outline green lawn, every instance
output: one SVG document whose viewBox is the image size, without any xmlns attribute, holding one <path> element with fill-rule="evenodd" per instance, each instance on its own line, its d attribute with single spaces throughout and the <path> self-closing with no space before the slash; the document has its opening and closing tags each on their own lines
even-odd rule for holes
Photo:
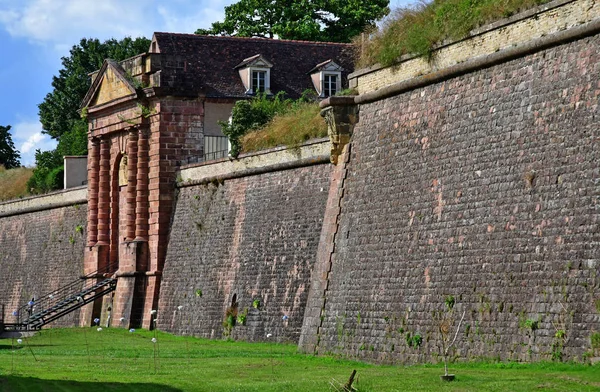
<svg viewBox="0 0 600 392">
<path fill-rule="evenodd" d="M 452 365 L 451 370 L 458 375 L 454 383 L 442 383 L 438 377 L 443 371 L 443 365 L 403 366 L 378 366 L 326 357 L 307 356 L 296 353 L 296 345 L 267 344 L 218 341 L 178 337 L 159 332 L 157 347 L 150 341 L 155 332 L 139 331 L 132 333 L 122 329 L 104 329 L 99 332 L 95 328 L 46 330 L 18 344 L 10 339 L 0 340 L 0 391 L 168 391 L 330 391 L 332 379 L 345 383 L 353 369 L 357 369 L 359 391 L 553 391 L 600 391 L 600 368 L 585 365 L 563 364 L 468 363 Z M 155 346 L 158 350 L 155 364 L 154 353 Z"/>
</svg>

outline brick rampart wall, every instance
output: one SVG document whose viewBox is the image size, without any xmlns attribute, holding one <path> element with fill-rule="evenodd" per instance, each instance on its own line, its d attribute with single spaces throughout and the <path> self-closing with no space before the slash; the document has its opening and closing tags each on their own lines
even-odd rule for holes
<svg viewBox="0 0 600 392">
<path fill-rule="evenodd" d="M 85 202 L 85 189 L 83 189 L 9 203 L 3 203 L 0 209 L 6 213 L 10 212 L 10 216 L 0 216 L 0 301 L 5 305 L 6 321 L 13 322 L 12 312 L 29 301 L 34 296 L 39 299 L 42 294 L 50 292 L 79 278 L 83 272 L 83 252 L 85 243 L 87 206 Z M 79 312 L 74 312 L 50 324 L 50 326 L 73 326 L 78 324 Z M 58 204 L 61 200 L 76 203 L 71 205 L 65 205 L 49 209 L 43 209 L 52 203 Z M 20 203 L 25 213 L 19 213 L 19 209 L 10 207 Z M 78 193 L 83 195 L 83 199 L 67 197 Z"/>
<path fill-rule="evenodd" d="M 593 36 L 388 98 L 360 106 L 360 121 L 355 129 L 343 192 L 339 192 L 341 208 L 322 322 L 317 337 L 305 341 L 317 342 L 319 352 L 334 352 L 366 360 L 414 362 L 435 359 L 440 351 L 439 318 L 447 316 L 447 303 L 455 301 L 455 327 L 462 310 L 467 311 L 453 355 L 464 358 L 480 357 L 522 360 L 579 359 L 590 347 L 590 334 L 600 329 L 599 195 L 600 123 L 598 112 L 600 64 L 600 36 Z"/>
<path fill-rule="evenodd" d="M 236 325 L 229 334 L 233 339 L 264 340 L 269 332 L 276 341 L 298 341 L 312 268 L 318 244 L 328 187 L 331 164 L 325 163 L 217 181 L 181 188 L 177 199 L 161 287 L 158 322 L 160 329 L 180 334 L 184 333 L 220 339 L 228 332 L 223 322 L 235 294 L 238 316 L 247 311 L 246 325 Z M 256 309 L 252 306 L 256 299 L 260 304 Z"/>
</svg>

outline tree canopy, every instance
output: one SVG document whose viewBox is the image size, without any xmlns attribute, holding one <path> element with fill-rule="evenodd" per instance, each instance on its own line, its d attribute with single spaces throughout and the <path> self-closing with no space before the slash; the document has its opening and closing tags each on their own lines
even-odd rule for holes
<svg viewBox="0 0 600 392">
<path fill-rule="evenodd" d="M 28 188 L 34 193 L 42 193 L 61 187 L 63 159 L 64 155 L 87 155 L 87 121 L 81 118 L 78 109 L 90 86 L 91 79 L 88 74 L 99 69 L 107 58 L 120 61 L 147 51 L 150 45 L 150 40 L 143 38 L 134 39 L 127 37 L 121 40 L 111 39 L 101 42 L 97 39 L 82 39 L 78 45 L 74 45 L 70 51 L 70 55 L 61 58 L 63 67 L 59 72 L 58 76 L 53 77 L 52 85 L 53 89 L 39 106 L 39 114 L 43 132 L 58 140 L 57 149 L 50 151 L 44 151 L 36 150 L 36 168 L 28 183 Z"/>
<path fill-rule="evenodd" d="M 82 124 L 78 111 L 80 105 L 90 85 L 90 78 L 88 74 L 98 69 L 102 66 L 104 59 L 109 58 L 119 61 L 147 51 L 151 41 L 143 37 L 134 39 L 127 37 L 121 40 L 111 39 L 101 42 L 97 39 L 82 39 L 78 45 L 74 45 L 70 51 L 70 55 L 62 58 L 62 68 L 59 72 L 58 76 L 54 76 L 52 83 L 53 91 L 47 94 L 42 103 L 38 105 L 40 120 L 44 132 L 57 140 L 66 132 Z"/>
<path fill-rule="evenodd" d="M 16 167 L 20 167 L 20 154 L 18 150 L 14 146 L 10 132 L 11 126 L 9 125 L 7 126 L 0 126 L 0 165 L 2 165 L 7 169 L 15 168 Z"/>
<path fill-rule="evenodd" d="M 282 39 L 340 42 L 349 42 L 366 28 L 389 13 L 389 0 L 242 0 L 225 8 L 225 21 L 213 23 L 210 29 L 199 29 L 194 33 L 208 35 L 234 35 L 244 37 L 259 37 L 272 38 L 276 36 Z"/>
</svg>

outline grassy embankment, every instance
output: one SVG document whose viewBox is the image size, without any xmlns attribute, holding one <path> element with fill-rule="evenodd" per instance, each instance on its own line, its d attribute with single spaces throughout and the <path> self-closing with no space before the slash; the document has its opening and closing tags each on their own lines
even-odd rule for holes
<svg viewBox="0 0 600 392">
<path fill-rule="evenodd" d="M 358 371 L 358 379 L 355 385 L 359 391 L 569 391 L 592 391 L 600 389 L 600 369 L 596 366 L 554 363 L 523 364 L 511 363 L 469 363 L 451 365 L 451 371 L 457 375 L 457 381 L 443 384 L 438 377 L 443 371 L 443 365 L 395 366 L 379 366 L 327 357 L 317 357 L 298 354 L 295 345 L 282 344 L 233 342 L 174 336 L 157 332 L 158 347 L 151 342 L 154 332 L 138 331 L 131 333 L 123 329 L 104 329 L 99 332 L 95 328 L 46 330 L 20 344 L 9 339 L 0 341 L 0 391 L 144 391 L 332 391 L 331 380 L 345 382 L 354 368 Z"/>
<path fill-rule="evenodd" d="M 7 170 L 0 164 L 0 202 L 8 200 L 15 199 L 29 195 L 27 187 L 27 182 L 32 175 L 33 169 L 24 167 Z"/>
<path fill-rule="evenodd" d="M 419 2 L 410 7 L 397 9 L 384 20 L 380 28 L 366 34 L 362 37 L 357 37 L 354 42 L 358 51 L 357 69 L 367 67 L 377 63 L 387 66 L 392 65 L 402 55 L 409 54 L 429 56 L 436 45 L 448 40 L 458 40 L 464 38 L 475 28 L 512 15 L 540 4 L 546 3 L 551 0 L 436 0 L 429 2 Z"/>
<path fill-rule="evenodd" d="M 327 127 L 324 120 L 320 115 L 320 111 L 318 103 L 303 103 L 294 105 L 293 108 L 283 114 L 277 115 L 266 125 L 262 128 L 248 133 L 242 137 L 242 152 L 249 152 L 261 150 L 283 145 L 292 147 L 297 146 L 310 139 L 327 136 Z"/>
</svg>

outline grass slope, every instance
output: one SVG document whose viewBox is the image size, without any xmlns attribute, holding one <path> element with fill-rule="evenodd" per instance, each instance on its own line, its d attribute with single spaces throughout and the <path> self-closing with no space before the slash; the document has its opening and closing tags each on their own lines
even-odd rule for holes
<svg viewBox="0 0 600 392">
<path fill-rule="evenodd" d="M 317 357 L 298 354 L 295 345 L 217 341 L 187 337 L 176 337 L 165 333 L 142 331 L 130 333 L 122 329 L 104 329 L 99 332 L 94 328 L 45 330 L 19 345 L 11 340 L 0 340 L 0 391 L 144 391 L 330 391 L 332 378 L 344 383 L 354 368 L 358 370 L 358 380 L 355 384 L 359 391 L 580 391 L 596 391 L 600 389 L 600 369 L 596 366 L 565 364 L 468 363 L 451 365 L 451 370 L 458 375 L 454 383 L 442 383 L 438 378 L 443 372 L 443 365 L 397 366 L 380 366 L 326 357 Z M 158 347 L 150 341 L 155 335 L 158 340 Z M 157 351 L 156 364 L 154 357 L 156 347 Z"/>
<path fill-rule="evenodd" d="M 282 145 L 293 147 L 297 146 L 310 139 L 327 136 L 327 126 L 320 114 L 318 103 L 296 103 L 293 108 L 283 114 L 277 115 L 266 125 L 262 128 L 258 130 L 249 132 L 242 137 L 242 152 L 249 152 L 262 150 Z"/>
<path fill-rule="evenodd" d="M 436 45 L 446 40 L 458 40 L 467 36 L 470 31 L 478 27 L 512 15 L 537 5 L 549 2 L 551 0 L 434 0 L 430 2 L 423 1 L 407 8 L 401 8 L 392 13 L 382 24 L 381 28 L 371 32 L 366 40 L 358 36 L 355 42 L 359 56 L 357 63 L 357 68 L 362 68 L 379 63 L 385 66 L 391 65 L 403 54 L 429 55 Z"/>
<path fill-rule="evenodd" d="M 23 167 L 6 170 L 1 164 L 0 167 L 0 202 L 17 198 L 29 195 L 27 188 L 27 182 L 32 175 L 33 169 Z"/>
</svg>

